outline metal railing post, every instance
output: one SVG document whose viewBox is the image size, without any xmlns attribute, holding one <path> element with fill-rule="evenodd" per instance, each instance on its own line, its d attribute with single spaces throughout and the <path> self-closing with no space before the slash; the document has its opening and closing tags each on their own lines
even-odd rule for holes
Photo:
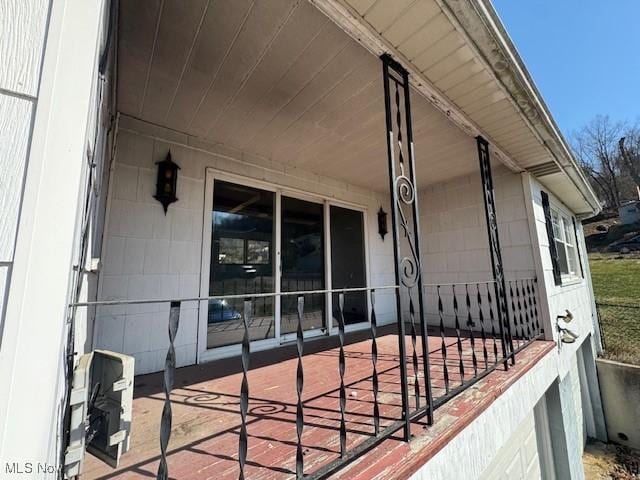
<svg viewBox="0 0 640 480">
<path fill-rule="evenodd" d="M 386 115 L 388 164 L 389 168 L 389 185 L 391 201 L 392 230 L 394 247 L 395 283 L 400 286 L 400 243 L 398 221 L 398 197 L 396 183 L 396 173 L 394 149 L 394 135 L 391 110 L 389 60 L 388 56 L 382 56 L 385 110 Z M 402 311 L 401 293 L 399 288 L 396 292 L 396 303 L 398 335 L 399 358 L 402 405 L 402 417 L 404 424 L 404 440 L 408 441 L 411 435 L 410 431 L 409 400 L 405 344 L 405 329 Z"/>
<path fill-rule="evenodd" d="M 171 407 L 170 394 L 173 387 L 176 363 L 176 358 L 174 344 L 175 338 L 179 327 L 180 307 L 182 302 L 176 301 L 172 301 L 170 305 L 170 312 L 168 326 L 169 345 L 166 357 L 164 371 L 164 381 L 163 385 L 165 398 L 161 417 L 160 440 L 161 457 L 157 473 L 157 480 L 168 480 L 167 449 L 169 440 L 171 435 L 172 421 L 172 411 Z"/>
<path fill-rule="evenodd" d="M 403 82 L 405 89 L 404 101 L 405 113 L 405 123 L 407 135 L 407 141 L 409 168 L 409 178 L 410 182 L 414 187 L 414 200 L 412 206 L 412 217 L 414 229 L 414 236 L 416 263 L 418 269 L 417 284 L 418 304 L 422 346 L 422 353 L 425 387 L 425 391 L 427 406 L 427 424 L 433 425 L 433 397 L 432 393 L 428 351 L 428 340 L 427 321 L 425 311 L 423 293 L 423 281 L 421 263 L 419 212 L 419 203 L 417 195 L 417 182 L 415 164 L 415 156 L 412 126 L 411 108 L 409 90 L 409 79 L 407 70 L 403 70 Z"/>
<path fill-rule="evenodd" d="M 478 135 L 477 140 L 478 155 L 483 191 L 483 196 L 489 246 L 494 282 L 495 280 L 496 311 L 499 322 L 501 341 L 505 370 L 509 369 L 507 359 L 511 356 L 511 362 L 515 365 L 515 357 L 506 301 L 506 290 L 499 238 L 493 185 L 492 180 L 488 142 L 482 137 Z"/>
<path fill-rule="evenodd" d="M 302 436 L 304 425 L 304 408 L 302 400 L 302 395 L 304 383 L 304 375 L 302 359 L 304 344 L 304 339 L 302 323 L 304 314 L 304 296 L 301 295 L 297 297 L 297 318 L 296 341 L 297 360 L 296 379 L 296 391 L 297 395 L 296 412 L 296 436 L 297 440 L 296 449 L 296 478 L 301 480 L 304 476 L 304 456 L 302 442 Z"/>
<path fill-rule="evenodd" d="M 242 379 L 240 393 L 240 410 L 241 422 L 239 438 L 239 451 L 238 456 L 240 473 L 239 474 L 239 479 L 244 480 L 245 474 L 244 468 L 246 463 L 248 444 L 247 419 L 249 399 L 249 390 L 248 375 L 250 359 L 250 345 L 249 326 L 251 321 L 252 307 L 252 300 L 247 298 L 244 302 L 243 315 L 243 334 L 241 355 L 242 373 Z"/>
<path fill-rule="evenodd" d="M 378 395 L 379 389 L 379 381 L 377 367 L 378 356 L 377 337 L 377 318 L 375 308 L 375 290 L 372 289 L 370 293 L 371 309 L 371 320 L 370 324 L 371 338 L 372 379 L 373 411 L 374 433 L 377 438 L 380 432 L 380 416 Z"/>
</svg>

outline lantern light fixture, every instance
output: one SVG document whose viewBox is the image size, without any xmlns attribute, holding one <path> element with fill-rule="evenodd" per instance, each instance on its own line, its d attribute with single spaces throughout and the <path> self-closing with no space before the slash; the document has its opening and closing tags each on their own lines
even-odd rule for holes
<svg viewBox="0 0 640 480">
<path fill-rule="evenodd" d="M 378 232 L 380 235 L 383 241 L 385 236 L 388 232 L 387 223 L 387 213 L 380 206 L 380 208 L 377 214 L 378 224 Z"/>
<path fill-rule="evenodd" d="M 177 178 L 180 167 L 172 161 L 171 152 L 169 151 L 165 159 L 156 163 L 158 167 L 156 190 L 154 197 L 157 200 L 163 205 L 165 216 L 167 212 L 168 206 L 178 200 L 177 195 Z"/>
</svg>

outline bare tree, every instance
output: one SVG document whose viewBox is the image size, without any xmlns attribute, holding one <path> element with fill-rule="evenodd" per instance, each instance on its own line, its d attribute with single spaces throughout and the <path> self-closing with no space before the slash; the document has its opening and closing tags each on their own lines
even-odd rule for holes
<svg viewBox="0 0 640 480">
<path fill-rule="evenodd" d="M 635 184 L 636 189 L 640 188 L 640 128 L 636 126 L 627 129 L 624 136 L 619 140 L 620 157 L 623 169 L 631 177 Z"/>
<path fill-rule="evenodd" d="M 631 196 L 635 189 L 630 177 L 630 169 L 639 167 L 636 147 L 640 147 L 637 135 L 633 136 L 634 140 L 634 147 L 630 146 L 632 142 L 619 140 L 626 134 L 630 139 L 632 130 L 624 123 L 614 123 L 606 116 L 598 116 L 574 135 L 574 152 L 591 180 L 593 186 L 606 202 L 606 207 L 613 208 L 619 207 L 622 200 Z M 626 162 L 623 158 L 622 150 L 627 156 L 630 162 Z M 640 170 L 634 170 L 637 174 Z"/>
</svg>

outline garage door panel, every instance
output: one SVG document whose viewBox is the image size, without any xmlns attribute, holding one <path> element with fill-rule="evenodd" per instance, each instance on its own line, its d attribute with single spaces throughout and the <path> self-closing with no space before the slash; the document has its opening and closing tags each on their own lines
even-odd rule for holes
<svg viewBox="0 0 640 480">
<path fill-rule="evenodd" d="M 539 479 L 541 476 L 540 462 L 538 454 L 538 445 L 533 411 L 521 422 L 507 442 L 503 445 L 495 456 L 488 468 L 484 471 L 480 478 L 487 480 L 503 479 L 506 480 L 520 480 Z"/>
<path fill-rule="evenodd" d="M 506 479 L 523 479 L 523 471 L 521 459 L 519 454 L 516 454 L 511 460 L 505 472 L 503 477 Z"/>
</svg>

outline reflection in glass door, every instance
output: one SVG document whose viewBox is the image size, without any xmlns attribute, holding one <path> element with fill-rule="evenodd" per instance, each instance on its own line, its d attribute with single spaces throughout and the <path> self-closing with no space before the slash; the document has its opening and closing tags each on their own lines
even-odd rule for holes
<svg viewBox="0 0 640 480">
<path fill-rule="evenodd" d="M 274 229 L 275 193 L 222 181 L 215 180 L 212 213 L 211 256 L 209 290 L 209 296 L 274 292 Z M 211 348 L 241 343 L 243 333 L 243 299 L 231 300 L 209 300 L 207 319 L 207 348 Z M 254 300 L 249 334 L 252 341 L 275 337 L 274 299 L 270 297 Z"/>
<path fill-rule="evenodd" d="M 332 289 L 366 287 L 366 280 L 364 228 L 363 212 L 335 206 L 330 206 L 330 213 L 331 267 Z M 368 321 L 368 314 L 367 297 L 365 292 L 347 292 L 344 296 L 344 314 L 345 324 L 354 324 Z M 332 309 L 333 325 L 337 325 L 337 320 L 339 313 L 338 293 L 334 293 L 332 299 Z"/>
<path fill-rule="evenodd" d="M 324 289 L 324 269 L 323 204 L 282 196 L 281 207 L 282 212 L 281 257 L 281 292 L 318 290 Z M 304 296 L 304 306 L 303 329 L 321 331 L 325 329 L 325 294 L 310 294 Z M 282 336 L 294 332 L 297 327 L 297 296 L 281 296 L 281 318 L 280 329 Z"/>
<path fill-rule="evenodd" d="M 228 351 L 234 351 L 242 341 L 244 330 L 243 320 L 244 296 L 253 294 L 324 290 L 329 280 L 333 289 L 367 287 L 366 273 L 364 215 L 362 211 L 282 195 L 278 191 L 251 187 L 213 178 L 213 192 L 211 208 L 211 240 L 208 282 L 209 296 L 238 295 L 242 298 L 203 302 L 203 323 L 206 318 L 206 349 L 235 346 Z M 297 296 L 284 295 L 254 299 L 249 331 L 251 341 L 267 340 L 266 345 L 291 340 L 297 329 Z M 325 293 L 305 294 L 303 325 L 305 336 L 326 333 L 330 314 L 335 326 L 339 313 L 338 293 L 329 298 Z M 366 292 L 350 292 L 345 294 L 344 315 L 346 324 L 358 324 L 368 321 L 368 298 Z M 330 263 L 325 253 L 330 251 Z M 332 303 L 332 309 L 327 309 L 327 303 Z"/>
</svg>

